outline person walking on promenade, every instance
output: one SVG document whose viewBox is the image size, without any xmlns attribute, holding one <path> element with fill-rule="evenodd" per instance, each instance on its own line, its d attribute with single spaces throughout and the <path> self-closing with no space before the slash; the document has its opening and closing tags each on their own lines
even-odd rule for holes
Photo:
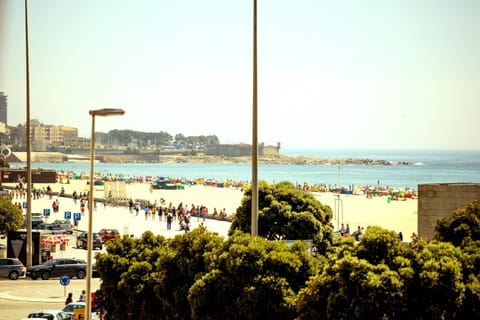
<svg viewBox="0 0 480 320">
<path fill-rule="evenodd" d="M 168 212 L 167 217 L 167 230 L 171 230 L 171 226 L 173 218 L 173 216 L 171 212 Z"/>
<path fill-rule="evenodd" d="M 72 302 L 73 302 L 73 297 L 72 299 L 73 295 L 72 292 L 69 292 L 65 302 L 65 305 L 67 305 Z"/>
<path fill-rule="evenodd" d="M 85 302 L 85 298 L 86 292 L 85 290 L 82 290 L 81 295 L 80 293 L 79 300 L 77 301 L 81 302 Z"/>
</svg>

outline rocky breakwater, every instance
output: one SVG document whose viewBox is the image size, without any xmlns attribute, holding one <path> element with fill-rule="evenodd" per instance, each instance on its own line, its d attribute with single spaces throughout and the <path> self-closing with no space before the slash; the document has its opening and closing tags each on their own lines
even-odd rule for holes
<svg viewBox="0 0 480 320">
<path fill-rule="evenodd" d="M 395 162 L 387 160 L 363 159 L 356 158 L 338 159 L 334 159 L 318 158 L 298 156 L 299 157 L 276 155 L 274 156 L 260 156 L 257 161 L 261 164 L 279 164 L 302 165 L 358 165 L 373 166 L 412 165 L 413 163 L 403 161 L 401 162 Z M 251 163 L 251 157 L 242 156 L 240 157 L 212 156 L 205 155 L 187 156 L 180 156 L 177 155 L 173 156 L 163 156 L 159 158 L 159 162 L 172 163 Z"/>
</svg>

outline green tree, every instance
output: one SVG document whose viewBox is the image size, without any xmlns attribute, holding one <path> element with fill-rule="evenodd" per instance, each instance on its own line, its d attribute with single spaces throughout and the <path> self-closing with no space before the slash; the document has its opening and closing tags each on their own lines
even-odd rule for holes
<svg viewBox="0 0 480 320">
<path fill-rule="evenodd" d="M 168 319 L 191 319 L 191 309 L 187 298 L 191 286 L 208 271 L 209 265 L 206 258 L 212 251 L 223 247 L 223 238 L 217 234 L 210 232 L 204 227 L 199 227 L 185 234 L 179 235 L 169 241 L 167 246 L 163 251 L 156 264 L 158 271 L 156 290 L 156 299 L 159 301 L 165 316 Z"/>
<path fill-rule="evenodd" d="M 10 165 L 9 161 L 2 156 L 0 156 L 0 168 L 10 168 Z"/>
<path fill-rule="evenodd" d="M 480 200 L 475 200 L 469 204 L 454 211 L 452 217 L 443 218 L 438 220 L 435 229 L 436 233 L 434 238 L 441 241 L 451 242 L 454 246 L 465 246 L 471 243 L 471 242 L 480 240 Z"/>
<path fill-rule="evenodd" d="M 210 271 L 204 275 L 194 283 L 189 292 L 188 299 L 191 305 L 194 319 L 225 319 L 226 315 L 231 319 L 294 319 L 296 315 L 295 306 L 295 296 L 299 289 L 304 286 L 305 282 L 314 272 L 312 260 L 308 253 L 306 244 L 297 243 L 289 248 L 284 242 L 270 241 L 260 238 L 253 238 L 247 234 L 238 231 L 228 239 L 223 247 L 219 247 L 208 256 L 210 263 Z"/>
<path fill-rule="evenodd" d="M 156 269 L 156 262 L 161 256 L 167 241 L 163 236 L 155 236 L 148 230 L 138 239 L 132 239 L 125 236 L 120 240 L 107 243 L 107 253 L 96 255 L 97 269 L 102 279 L 100 290 L 103 297 L 102 307 L 106 313 L 106 319 L 162 319 L 157 316 L 163 313 L 155 296 L 155 287 L 157 283 L 158 273 Z"/>
<path fill-rule="evenodd" d="M 332 212 L 329 206 L 323 205 L 310 194 L 297 189 L 291 182 L 283 182 L 276 184 L 272 184 L 265 182 L 260 182 L 258 188 L 258 235 L 270 240 L 284 240 L 313 239 L 317 249 L 324 253 L 331 246 L 333 235 L 333 229 L 329 226 L 332 216 Z M 240 206 L 236 211 L 235 218 L 228 233 L 232 235 L 235 230 L 240 230 L 247 233 L 251 232 L 251 188 L 247 188 Z"/>
<path fill-rule="evenodd" d="M 370 226 L 360 240 L 360 244 L 356 250 L 359 258 L 364 259 L 375 265 L 378 264 L 385 264 L 391 267 L 396 267 L 396 258 L 399 256 L 405 256 L 407 253 L 406 247 L 401 244 L 399 239 L 395 232 L 386 230 L 378 226 Z"/>
<path fill-rule="evenodd" d="M 373 227 L 368 229 L 357 245 L 347 240 L 343 241 L 321 266 L 321 271 L 307 283 L 306 288 L 300 290 L 297 299 L 297 308 L 300 319 L 386 319 L 473 319 L 479 317 L 480 288 L 478 279 L 480 259 L 480 249 L 476 246 L 469 246 L 468 251 L 454 246 L 450 243 L 434 241 L 430 242 L 421 241 L 411 248 L 405 247 L 396 238 L 393 232 Z"/>
<path fill-rule="evenodd" d="M 408 293 L 408 304 L 407 308 L 409 311 L 408 318 L 425 319 L 455 319 L 463 307 L 462 303 L 465 297 L 465 276 L 462 262 L 464 259 L 463 254 L 460 248 L 455 247 L 450 243 L 433 241 L 431 242 L 420 241 L 414 248 L 414 254 L 411 260 L 412 266 L 415 271 L 415 276 Z"/>
<path fill-rule="evenodd" d="M 10 231 L 15 231 L 22 227 L 24 220 L 21 209 L 14 205 L 8 197 L 0 196 L 0 233 L 4 234 Z"/>
<path fill-rule="evenodd" d="M 316 276 L 311 278 L 306 287 L 301 290 L 297 297 L 297 308 L 300 319 L 402 319 L 406 308 L 406 293 L 414 273 L 409 260 L 404 256 L 408 253 L 394 233 L 378 227 L 372 227 L 367 230 L 359 243 L 355 244 L 352 239 L 342 239 L 339 245 L 320 266 L 321 270 Z"/>
</svg>

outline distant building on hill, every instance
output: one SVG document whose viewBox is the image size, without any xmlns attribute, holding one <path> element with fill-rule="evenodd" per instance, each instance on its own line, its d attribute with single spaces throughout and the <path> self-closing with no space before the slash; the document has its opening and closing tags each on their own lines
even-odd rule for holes
<svg viewBox="0 0 480 320">
<path fill-rule="evenodd" d="M 241 144 L 225 144 L 207 145 L 205 148 L 205 155 L 219 156 L 234 157 L 251 156 L 252 152 L 252 148 L 251 144 L 239 143 Z M 279 155 L 280 143 L 277 144 L 277 146 L 266 146 L 262 143 L 258 145 L 258 156 L 271 155 Z"/>
<path fill-rule="evenodd" d="M 0 92 L 0 122 L 4 124 L 5 128 L 7 125 L 7 97 L 4 92 Z M 4 132 L 5 132 L 5 130 L 1 131 Z"/>
<path fill-rule="evenodd" d="M 31 126 L 32 150 L 35 151 L 47 151 L 48 146 L 55 146 L 68 145 L 78 140 L 78 129 L 73 127 L 52 125 L 45 125 L 36 119 L 32 119 Z M 16 127 L 10 127 L 10 138 L 14 144 L 22 145 L 26 145 L 26 130 L 25 125 L 19 125 Z"/>
</svg>

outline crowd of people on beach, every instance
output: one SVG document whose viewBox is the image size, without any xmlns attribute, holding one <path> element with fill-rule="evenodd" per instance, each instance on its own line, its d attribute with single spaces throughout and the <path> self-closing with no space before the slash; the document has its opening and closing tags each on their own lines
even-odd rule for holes
<svg viewBox="0 0 480 320">
<path fill-rule="evenodd" d="M 222 220 L 226 219 L 228 215 L 225 208 L 219 211 L 215 208 L 213 209 L 213 213 L 209 214 L 209 211 L 207 207 L 203 205 L 199 205 L 191 204 L 190 207 L 181 202 L 176 206 L 169 202 L 168 207 L 165 203 L 165 201 L 162 197 L 158 203 L 155 199 L 154 203 L 150 203 L 150 201 L 142 201 L 138 200 L 134 201 L 130 198 L 128 205 L 129 210 L 132 214 L 135 213 L 135 216 L 139 216 L 140 212 L 143 211 L 145 219 L 155 221 L 157 216 L 159 221 L 163 221 L 167 222 L 167 230 L 171 230 L 172 222 L 178 222 L 180 230 L 184 230 L 186 232 L 190 231 L 192 217 L 197 217 L 197 221 L 201 220 L 205 221 L 207 217 L 218 218 Z"/>
<path fill-rule="evenodd" d="M 366 195 L 368 199 L 379 196 L 390 196 L 392 200 L 401 200 L 409 198 L 414 198 L 418 195 L 415 190 L 408 187 L 401 189 L 381 185 L 379 180 L 376 185 L 352 185 L 344 186 L 335 184 L 315 183 L 295 183 L 297 189 L 307 192 L 330 192 L 344 194 Z M 129 184 L 134 183 L 145 183 L 150 184 L 155 181 L 162 180 L 166 180 L 171 184 L 180 184 L 185 186 L 192 185 L 202 185 L 214 187 L 233 188 L 242 189 L 251 184 L 247 181 L 237 181 L 229 179 L 218 180 L 220 179 L 178 177 L 140 176 L 134 176 L 114 175 L 110 174 L 103 176 L 98 174 L 94 177 L 96 181 L 123 181 Z M 83 173 L 79 174 L 72 172 L 65 172 L 59 171 L 59 181 L 65 179 L 88 179 L 87 175 Z"/>
</svg>

